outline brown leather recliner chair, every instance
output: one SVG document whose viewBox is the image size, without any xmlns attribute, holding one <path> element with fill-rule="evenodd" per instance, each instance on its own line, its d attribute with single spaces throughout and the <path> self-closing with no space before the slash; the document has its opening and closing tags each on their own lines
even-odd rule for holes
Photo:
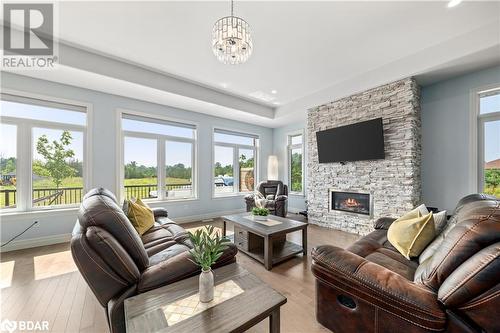
<svg viewBox="0 0 500 333">
<path fill-rule="evenodd" d="M 167 217 L 167 210 L 160 208 L 153 209 L 156 224 L 142 236 L 138 234 L 118 204 L 116 198 L 110 191 L 101 188 L 92 190 L 86 194 L 81 205 L 71 243 L 71 251 L 76 265 L 100 303 L 105 309 L 111 333 L 125 332 L 123 301 L 127 298 L 200 273 L 200 269 L 188 259 L 190 255 L 188 251 L 193 247 L 186 231 Z M 217 267 L 235 262 L 236 248 L 232 243 L 215 265 Z"/>
<path fill-rule="evenodd" d="M 271 213 L 277 216 L 286 217 L 288 210 L 288 186 L 283 184 L 284 183 L 280 181 L 269 180 L 261 182 L 257 185 L 257 190 L 268 200 L 265 208 L 269 209 Z M 245 196 L 246 208 L 247 211 L 251 211 L 255 206 L 255 198 L 253 193 L 252 193 Z"/>
<path fill-rule="evenodd" d="M 500 332 L 500 200 L 486 195 L 476 194 L 463 198 L 459 203 L 445 230 L 429 245 L 419 257 L 410 261 L 404 258 L 387 240 L 387 229 L 395 219 L 389 218 L 378 219 L 375 224 L 375 231 L 357 241 L 346 250 L 327 245 L 314 248 L 312 270 L 316 278 L 316 313 L 318 322 L 337 333 L 351 332 Z"/>
</svg>

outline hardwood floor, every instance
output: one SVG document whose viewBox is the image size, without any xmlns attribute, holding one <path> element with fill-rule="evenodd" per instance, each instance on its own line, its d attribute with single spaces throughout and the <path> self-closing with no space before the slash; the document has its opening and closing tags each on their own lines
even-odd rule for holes
<svg viewBox="0 0 500 333">
<path fill-rule="evenodd" d="M 69 249 L 69 243 L 60 244 L 4 253 L 1 255 L 0 306 L 1 319 L 41 321 L 48 320 L 50 332 L 108 332 L 105 313 L 74 264 Z M 277 265 L 270 271 L 266 270 L 263 265 L 242 253 L 238 253 L 237 262 L 289 299 L 281 311 L 281 332 L 329 332 L 315 321 L 314 278 L 310 270 L 311 260 L 309 254 L 306 259 L 300 255 L 290 260 Z M 329 244 L 341 247 L 346 247 L 357 239 L 357 235 L 324 228 L 309 224 L 308 237 L 308 255 L 313 247 L 323 244 Z M 268 318 L 253 328 L 248 332 L 268 332 Z M 288 235 L 288 240 L 301 244 L 301 232 L 296 232 Z M 197 222 L 182 225 L 187 228 L 196 228 L 208 223 Z M 222 228 L 222 222 L 218 218 L 209 224 Z M 302 220 L 300 216 L 292 214 L 291 218 Z M 232 231 L 232 225 L 228 225 L 228 230 Z"/>
</svg>

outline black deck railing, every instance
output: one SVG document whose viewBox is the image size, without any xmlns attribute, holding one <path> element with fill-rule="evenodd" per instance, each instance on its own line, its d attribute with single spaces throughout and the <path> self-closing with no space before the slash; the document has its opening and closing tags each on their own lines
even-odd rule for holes
<svg viewBox="0 0 500 333">
<path fill-rule="evenodd" d="M 77 204 L 81 202 L 84 194 L 83 191 L 83 187 L 63 187 L 59 188 L 53 188 L 33 189 L 33 206 L 64 205 L 73 204 Z M 125 196 L 128 198 L 132 197 L 141 198 L 153 198 L 157 197 L 157 185 L 125 185 Z M 0 207 L 15 207 L 17 203 L 16 189 L 10 189 L 6 190 L 0 190 Z M 166 185 L 166 191 L 177 190 L 188 190 L 192 189 L 192 183 L 184 183 L 182 184 Z"/>
<path fill-rule="evenodd" d="M 144 198 L 156 198 L 158 189 L 157 185 L 125 185 L 125 197 L 128 198 L 134 197 L 143 199 Z M 192 183 L 183 183 L 181 184 L 166 185 L 166 191 L 179 190 L 192 190 Z"/>
</svg>

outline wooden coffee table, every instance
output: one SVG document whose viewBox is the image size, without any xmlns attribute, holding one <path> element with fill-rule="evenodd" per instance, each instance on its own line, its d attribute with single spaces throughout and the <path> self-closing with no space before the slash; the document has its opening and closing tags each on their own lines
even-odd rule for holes
<svg viewBox="0 0 500 333">
<path fill-rule="evenodd" d="M 269 215 L 267 221 L 256 221 L 248 212 L 234 215 L 222 216 L 223 222 L 223 234 L 226 235 L 226 223 L 230 222 L 234 224 L 234 239 L 232 239 L 239 250 L 264 264 L 266 270 L 271 270 L 273 265 L 291 258 L 300 253 L 307 256 L 307 223 L 301 222 L 286 218 Z M 302 230 L 302 246 L 286 240 L 286 234 L 292 232 Z"/>
<path fill-rule="evenodd" d="M 280 307 L 287 302 L 286 298 L 240 266 L 235 263 L 214 270 L 215 289 L 213 302 L 200 304 L 198 296 L 198 288 L 199 275 L 126 299 L 124 303 L 125 320 L 127 333 L 147 333 L 160 332 L 164 333 L 181 332 L 244 332 L 267 317 L 271 318 L 269 322 L 270 332 L 275 333 L 280 332 Z"/>
</svg>

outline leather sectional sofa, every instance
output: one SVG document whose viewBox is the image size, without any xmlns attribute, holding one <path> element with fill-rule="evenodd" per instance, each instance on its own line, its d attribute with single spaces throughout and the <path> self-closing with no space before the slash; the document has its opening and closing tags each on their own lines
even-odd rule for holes
<svg viewBox="0 0 500 333">
<path fill-rule="evenodd" d="M 316 278 L 316 314 L 319 322 L 336 333 L 351 332 L 500 332 L 500 199 L 475 193 L 460 200 L 446 228 L 420 256 L 410 261 L 404 258 L 387 240 L 387 229 L 395 219 L 383 218 L 375 222 L 375 231 L 357 241 L 346 250 L 328 245 L 316 247 L 313 251 L 312 271 Z"/>
<path fill-rule="evenodd" d="M 108 190 L 100 188 L 92 190 L 86 194 L 81 205 L 78 219 L 71 242 L 71 251 L 76 265 L 100 303 L 105 309 L 111 333 L 125 332 L 123 302 L 127 298 L 197 274 L 201 271 L 195 264 L 188 260 L 192 246 L 186 231 L 167 217 L 167 210 L 160 208 L 153 209 L 156 224 L 142 236 L 138 234 L 118 204 L 115 196 Z M 214 266 L 219 267 L 234 262 L 237 249 L 232 243 Z"/>
</svg>

